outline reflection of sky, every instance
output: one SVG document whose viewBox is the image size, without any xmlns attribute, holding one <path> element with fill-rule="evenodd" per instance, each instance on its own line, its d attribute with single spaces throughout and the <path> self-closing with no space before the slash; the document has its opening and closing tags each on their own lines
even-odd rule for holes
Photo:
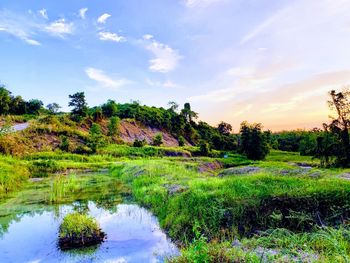
<svg viewBox="0 0 350 263">
<path fill-rule="evenodd" d="M 9 227 L 8 231 L 0 240 L 0 258 L 4 262 L 81 262 L 111 262 L 115 263 L 134 262 L 162 262 L 163 256 L 177 253 L 177 249 L 167 238 L 160 228 L 157 219 L 147 210 L 136 205 L 127 205 L 123 204 L 117 206 L 117 212 L 113 213 L 96 207 L 91 201 L 89 205 L 90 214 L 96 218 L 99 222 L 103 231 L 107 234 L 107 239 L 94 253 L 74 253 L 78 251 L 61 253 L 56 247 L 59 224 L 64 216 L 72 210 L 72 206 L 62 206 L 60 209 L 60 217 L 55 216 L 53 212 L 45 212 L 40 215 L 38 214 L 23 216 L 19 222 L 12 222 Z"/>
</svg>

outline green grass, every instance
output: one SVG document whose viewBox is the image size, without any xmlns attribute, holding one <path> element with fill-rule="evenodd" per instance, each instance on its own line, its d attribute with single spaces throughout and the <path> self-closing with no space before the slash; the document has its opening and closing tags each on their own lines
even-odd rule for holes
<svg viewBox="0 0 350 263">
<path fill-rule="evenodd" d="M 308 229 L 317 223 L 316 213 L 319 209 L 321 218 L 326 223 L 335 223 L 341 216 L 349 214 L 350 200 L 350 183 L 344 180 L 327 178 L 318 179 L 305 177 L 282 176 L 263 171 L 253 175 L 231 176 L 220 178 L 198 173 L 194 167 L 167 160 L 157 160 L 141 161 L 131 161 L 122 165 L 118 165 L 113 172 L 132 185 L 134 196 L 140 203 L 152 209 L 159 218 L 163 227 L 167 228 L 172 237 L 182 240 L 191 236 L 194 223 L 198 222 L 202 225 L 203 233 L 210 238 L 217 237 L 220 230 L 227 223 L 235 228 L 228 230 L 243 234 L 249 234 L 257 228 L 264 229 L 286 225 L 291 229 L 300 231 Z M 185 191 L 171 195 L 167 189 L 168 185 L 177 185 Z M 273 214 L 282 214 L 283 221 L 272 220 Z M 238 222 L 244 222 L 243 226 Z"/>
<path fill-rule="evenodd" d="M 229 154 L 223 159 L 223 153 L 215 154 L 219 157 L 180 157 L 196 155 L 196 148 L 145 147 L 137 148 L 124 145 L 111 145 L 100 150 L 98 155 L 82 155 L 59 152 L 45 152 L 30 154 L 20 158 L 0 156 L 0 195 L 5 196 L 22 186 L 26 190 L 15 195 L 23 201 L 34 197 L 41 203 L 64 203 L 88 199 L 113 205 L 117 202 L 121 202 L 120 192 L 128 193 L 119 180 L 131 187 L 135 201 L 152 210 L 171 237 L 184 245 L 183 255 L 172 262 L 261 262 L 262 256 L 259 250 L 268 250 L 263 257 L 268 262 L 303 262 L 303 257 L 322 262 L 349 262 L 350 233 L 346 225 L 346 219 L 350 217 L 350 181 L 338 177 L 350 169 L 324 169 L 316 167 L 305 170 L 295 164 L 306 163 L 317 167 L 317 160 L 294 153 L 274 151 L 263 161 L 251 161 L 238 154 Z M 72 171 L 96 170 L 112 167 L 111 175 L 97 174 L 89 176 L 63 175 Z M 227 169 L 239 169 L 245 166 L 258 168 L 256 172 L 245 174 L 226 173 L 227 176 L 219 177 L 220 173 Z M 25 184 L 28 177 L 47 176 L 39 185 Z M 17 209 L 17 199 L 9 198 L 4 204 L 10 209 Z M 241 246 L 232 247 L 230 242 L 238 237 L 241 241 Z M 38 196 L 34 187 L 43 187 L 42 195 Z"/>
<path fill-rule="evenodd" d="M 83 240 L 87 238 L 92 237 L 100 232 L 100 227 L 98 223 L 95 219 L 90 216 L 76 212 L 75 212 L 64 217 L 62 224 L 60 226 L 59 232 L 60 238 L 64 238 L 63 237 L 79 239 Z"/>
<path fill-rule="evenodd" d="M 314 165 L 318 165 L 319 164 L 319 160 L 311 158 L 313 157 L 311 156 L 301 156 L 299 152 L 288 152 L 276 150 L 271 150 L 267 157 L 266 156 L 266 161 L 286 162 L 302 163 L 306 163 Z"/>
</svg>

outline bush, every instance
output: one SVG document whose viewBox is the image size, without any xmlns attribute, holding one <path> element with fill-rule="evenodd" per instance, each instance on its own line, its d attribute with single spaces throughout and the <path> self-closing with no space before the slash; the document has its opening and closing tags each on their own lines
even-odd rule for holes
<svg viewBox="0 0 350 263">
<path fill-rule="evenodd" d="M 137 147 L 141 148 L 139 147 L 144 147 L 147 143 L 145 139 L 141 140 L 135 139 L 135 141 L 133 143 L 133 147 Z"/>
<path fill-rule="evenodd" d="M 108 135 L 110 136 L 114 136 L 118 134 L 118 129 L 120 121 L 121 120 L 117 117 L 111 117 L 108 125 Z"/>
<path fill-rule="evenodd" d="M 60 150 L 68 152 L 70 147 L 70 143 L 68 137 L 66 136 L 61 136 L 61 142 L 59 146 L 59 148 Z"/>
<path fill-rule="evenodd" d="M 201 141 L 199 146 L 200 150 L 200 154 L 203 156 L 209 156 L 210 152 L 210 148 L 208 143 L 205 141 Z"/>
<path fill-rule="evenodd" d="M 60 247 L 65 249 L 75 247 L 79 247 L 83 246 L 90 245 L 102 242 L 105 235 L 101 230 L 99 225 L 97 221 L 93 218 L 87 215 L 78 213 L 69 214 L 64 218 L 59 230 L 59 243 Z"/>
<path fill-rule="evenodd" d="M 183 136 L 179 136 L 178 141 L 178 145 L 181 147 L 185 145 L 185 140 Z"/>
<path fill-rule="evenodd" d="M 157 133 L 153 139 L 152 145 L 155 146 L 161 146 L 163 143 L 163 137 L 161 133 L 158 133 L 158 135 Z"/>
<path fill-rule="evenodd" d="M 89 133 L 89 137 L 87 146 L 90 148 L 93 153 L 96 153 L 97 149 L 105 144 L 105 143 L 101 129 L 101 126 L 95 123 L 94 123 L 90 129 Z"/>
</svg>

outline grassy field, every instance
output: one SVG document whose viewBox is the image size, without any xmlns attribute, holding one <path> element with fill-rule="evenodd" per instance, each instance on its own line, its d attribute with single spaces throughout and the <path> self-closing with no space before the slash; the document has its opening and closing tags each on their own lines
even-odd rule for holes
<svg viewBox="0 0 350 263">
<path fill-rule="evenodd" d="M 265 161 L 251 161 L 238 154 L 232 154 L 225 156 L 218 154 L 214 157 L 195 157 L 196 148 L 176 148 L 150 147 L 138 148 L 114 145 L 101 149 L 97 155 L 82 155 L 59 152 L 46 152 L 31 154 L 21 157 L 0 156 L 0 202 L 21 188 L 30 188 L 29 177 L 46 177 L 52 188 L 45 198 L 46 202 L 58 203 L 67 201 L 64 196 L 65 191 L 76 191 L 78 195 L 89 195 L 86 184 L 91 184 L 90 180 L 63 175 L 77 171 L 96 171 L 109 168 L 110 174 L 94 178 L 100 182 L 99 191 L 102 197 L 110 193 L 111 186 L 104 186 L 103 181 L 109 184 L 108 176 L 117 179 L 115 189 L 120 189 L 120 180 L 130 188 L 135 201 L 151 210 L 159 219 L 161 226 L 168 232 L 169 236 L 183 248 L 181 257 L 169 260 L 173 262 L 350 262 L 350 249 L 348 221 L 350 214 L 350 182 L 347 177 L 348 169 L 322 169 L 317 167 L 317 160 L 297 154 L 278 151 L 272 151 Z"/>
</svg>

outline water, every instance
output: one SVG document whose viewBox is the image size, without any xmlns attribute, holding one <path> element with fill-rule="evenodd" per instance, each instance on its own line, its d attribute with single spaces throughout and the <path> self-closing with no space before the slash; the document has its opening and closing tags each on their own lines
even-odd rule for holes
<svg viewBox="0 0 350 263">
<path fill-rule="evenodd" d="M 177 248 L 167 237 L 160 227 L 157 218 L 147 210 L 135 204 L 105 204 L 103 200 L 93 201 L 82 200 L 60 205 L 52 205 L 42 204 L 42 198 L 31 199 L 33 192 L 22 194 L 21 209 L 14 209 L 16 201 L 12 200 L 8 202 L 11 206 L 4 204 L 0 205 L 0 262 L 28 262 L 32 263 L 47 262 L 115 262 L 115 263 L 163 262 L 166 258 L 179 253 Z M 84 211 L 97 219 L 102 229 L 107 235 L 106 241 L 95 247 L 65 251 L 61 251 L 57 246 L 58 230 L 64 216 L 73 211 Z M 39 192 L 44 190 L 35 190 Z"/>
<path fill-rule="evenodd" d="M 13 125 L 12 128 L 13 130 L 17 132 L 17 131 L 21 131 L 24 130 L 29 127 L 29 123 L 27 122 L 28 123 L 24 123 Z"/>
</svg>

